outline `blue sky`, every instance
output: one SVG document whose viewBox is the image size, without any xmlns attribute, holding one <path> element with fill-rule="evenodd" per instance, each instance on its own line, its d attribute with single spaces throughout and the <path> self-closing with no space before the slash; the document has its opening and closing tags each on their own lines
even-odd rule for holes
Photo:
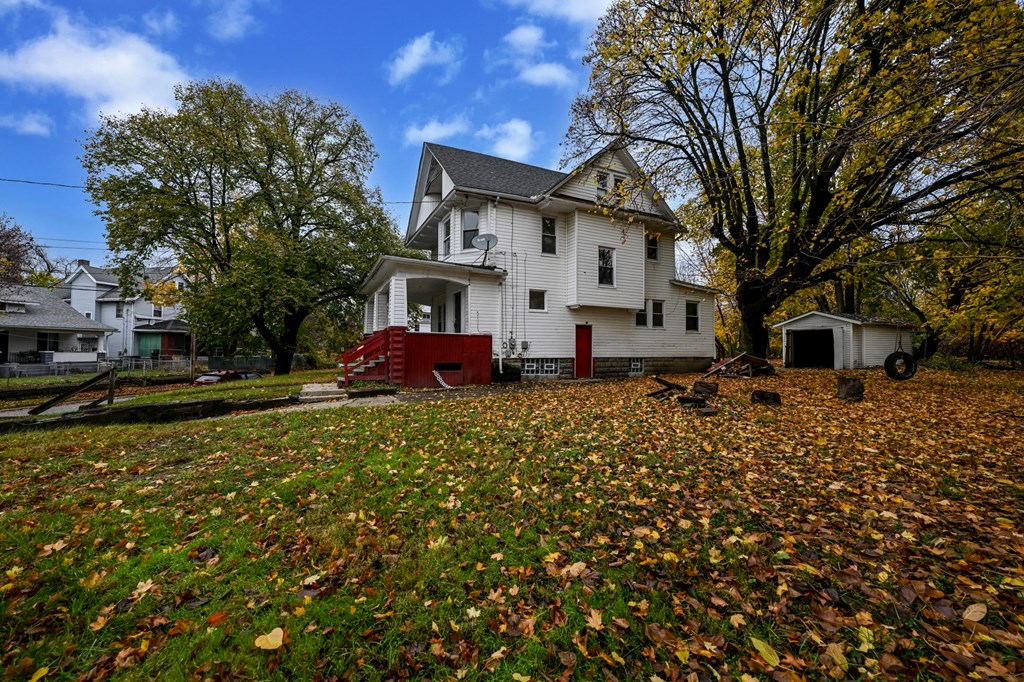
<svg viewBox="0 0 1024 682">
<path fill-rule="evenodd" d="M 80 144 L 101 113 L 128 113 L 144 105 L 165 107 L 173 105 L 172 88 L 176 82 L 218 76 L 234 79 L 254 92 L 269 93 L 290 87 L 345 104 L 369 131 L 380 155 L 372 178 L 389 202 L 410 201 L 421 143 L 427 140 L 557 168 L 571 101 L 586 84 L 587 73 L 581 63 L 590 33 L 609 0 L 461 0 L 429 3 L 404 1 L 169 0 L 163 3 L 140 0 L 0 0 L 0 178 L 81 185 Z M 104 261 L 103 226 L 82 191 L 0 181 L 0 207 L 58 256 Z M 390 204 L 400 228 L 404 229 L 409 206 Z"/>
</svg>

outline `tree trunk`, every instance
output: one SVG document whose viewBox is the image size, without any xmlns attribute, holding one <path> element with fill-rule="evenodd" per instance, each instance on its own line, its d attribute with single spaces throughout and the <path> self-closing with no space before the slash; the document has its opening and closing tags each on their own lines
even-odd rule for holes
<svg viewBox="0 0 1024 682">
<path fill-rule="evenodd" d="M 760 301 L 745 301 L 737 295 L 737 304 L 740 310 L 741 323 L 740 338 L 740 346 L 742 350 L 756 357 L 767 358 L 769 350 L 769 334 L 766 324 L 766 319 L 770 312 L 767 305 Z"/>
<path fill-rule="evenodd" d="M 292 361 L 296 352 L 299 329 L 310 312 L 308 308 L 301 308 L 284 314 L 281 334 L 276 336 L 260 312 L 254 316 L 254 323 L 259 334 L 267 343 L 275 357 L 275 375 L 285 375 L 290 374 Z"/>
</svg>

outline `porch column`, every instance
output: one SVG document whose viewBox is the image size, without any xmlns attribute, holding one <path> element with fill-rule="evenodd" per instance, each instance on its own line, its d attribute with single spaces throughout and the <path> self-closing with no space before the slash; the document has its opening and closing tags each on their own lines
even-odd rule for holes
<svg viewBox="0 0 1024 682">
<path fill-rule="evenodd" d="M 397 326 L 406 327 L 408 323 L 407 285 L 404 277 L 395 276 L 391 278 L 389 285 L 389 290 L 388 303 L 389 307 L 388 314 L 388 326 Z"/>
<path fill-rule="evenodd" d="M 98 336 L 97 351 L 101 353 L 107 353 L 107 341 L 110 333 L 103 333 Z"/>
<path fill-rule="evenodd" d="M 374 322 L 375 320 L 375 309 L 374 305 L 376 298 L 376 294 L 368 297 L 364 305 L 364 334 L 372 334 L 375 330 Z"/>
<path fill-rule="evenodd" d="M 387 286 L 383 289 L 378 291 L 375 295 L 375 318 L 374 331 L 382 329 L 387 327 L 389 323 L 388 319 L 389 303 L 389 292 Z"/>
</svg>

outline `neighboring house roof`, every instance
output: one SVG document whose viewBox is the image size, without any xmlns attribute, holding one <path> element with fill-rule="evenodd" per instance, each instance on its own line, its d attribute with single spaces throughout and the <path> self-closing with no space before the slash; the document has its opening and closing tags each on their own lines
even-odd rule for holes
<svg viewBox="0 0 1024 682">
<path fill-rule="evenodd" d="M 151 324 L 141 325 L 134 327 L 133 331 L 140 333 L 172 333 L 189 334 L 189 326 L 185 321 L 177 319 L 169 319 Z"/>
<path fill-rule="evenodd" d="M 725 293 L 718 289 L 695 284 L 681 280 L 670 280 L 670 283 L 679 287 L 691 289 L 697 291 L 714 295 L 722 295 Z"/>
<path fill-rule="evenodd" d="M 61 295 L 56 291 L 42 287 L 22 286 L 8 286 L 0 290 L 0 299 L 7 301 L 15 301 L 26 304 L 25 311 L 0 314 L 0 329 L 34 329 L 48 331 L 68 331 L 113 332 L 118 331 L 113 327 L 85 317 L 62 300 Z"/>
<path fill-rule="evenodd" d="M 864 315 L 848 313 L 839 313 L 816 311 L 809 311 L 809 312 L 790 318 L 782 322 L 773 325 L 773 328 L 779 328 L 809 316 L 819 316 L 860 325 L 898 326 L 898 327 L 913 328 L 914 325 L 902 320 L 890 318 L 876 317 Z"/>
<path fill-rule="evenodd" d="M 426 142 L 425 147 L 435 158 L 457 187 L 475 189 L 530 198 L 543 193 L 566 178 L 568 174 L 480 153 Z"/>
<path fill-rule="evenodd" d="M 71 289 L 74 288 L 70 284 L 80 273 L 84 272 L 98 284 L 111 287 L 96 298 L 97 301 L 122 301 L 133 300 L 139 297 L 138 293 L 130 297 L 126 296 L 120 287 L 118 276 L 113 268 L 103 268 L 82 263 L 57 291 L 66 299 L 70 298 Z M 136 285 L 141 289 L 146 279 L 157 282 L 172 278 L 176 272 L 175 267 L 152 267 L 143 269 Z"/>
</svg>

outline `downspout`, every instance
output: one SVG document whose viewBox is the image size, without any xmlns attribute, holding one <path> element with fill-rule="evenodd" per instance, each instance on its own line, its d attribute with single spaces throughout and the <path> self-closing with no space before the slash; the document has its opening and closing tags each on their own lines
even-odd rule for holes
<svg viewBox="0 0 1024 682">
<path fill-rule="evenodd" d="M 499 283 L 500 290 L 497 299 L 497 305 L 499 309 L 499 325 L 498 352 L 499 375 L 503 375 L 503 354 L 501 346 L 504 338 L 503 297 L 504 278 Z M 496 194 L 493 203 L 489 205 L 489 211 L 493 217 L 493 221 L 490 225 L 496 235 L 497 232 L 496 226 L 497 212 L 497 206 L 500 199 Z"/>
</svg>

